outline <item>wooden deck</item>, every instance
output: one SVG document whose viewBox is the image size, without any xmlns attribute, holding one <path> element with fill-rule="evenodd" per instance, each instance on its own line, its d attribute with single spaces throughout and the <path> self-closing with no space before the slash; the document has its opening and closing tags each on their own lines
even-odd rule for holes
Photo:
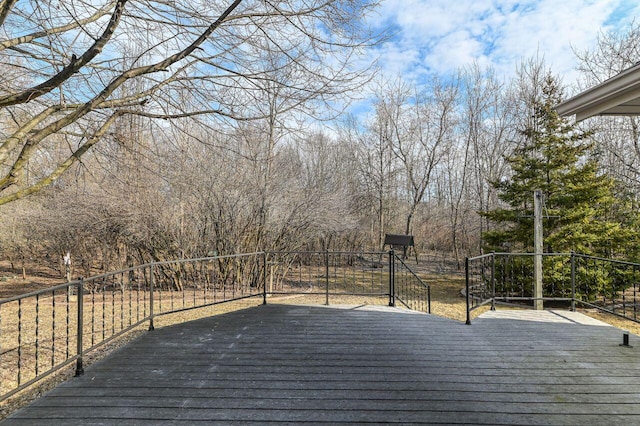
<svg viewBox="0 0 640 426">
<path fill-rule="evenodd" d="M 572 424 L 581 425 L 640 424 L 640 343 L 631 338 L 633 348 L 621 347 L 622 331 L 599 323 L 581 324 L 586 317 L 568 313 L 517 313 L 501 311 L 480 317 L 471 326 L 438 317 L 382 307 L 321 307 L 268 305 L 152 331 L 87 369 L 85 375 L 67 382 L 4 421 L 3 425 L 49 424 L 156 424 L 235 423 L 239 424 L 292 423 L 335 424 L 339 423 L 464 424 Z"/>
</svg>

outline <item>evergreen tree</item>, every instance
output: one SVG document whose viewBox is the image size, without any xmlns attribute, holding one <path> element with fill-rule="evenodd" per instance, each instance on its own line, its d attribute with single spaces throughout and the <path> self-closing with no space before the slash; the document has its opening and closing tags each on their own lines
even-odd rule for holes
<svg viewBox="0 0 640 426">
<path fill-rule="evenodd" d="M 589 140 L 591 133 L 580 130 L 557 113 L 553 107 L 562 101 L 561 87 L 553 76 L 547 75 L 543 82 L 540 99 L 534 100 L 533 117 L 528 126 L 521 131 L 525 141 L 507 160 L 511 167 L 512 176 L 508 179 L 493 183 L 506 207 L 483 213 L 498 225 L 498 229 L 484 233 L 485 246 L 492 251 L 504 251 L 504 246 L 510 244 L 512 251 L 533 252 L 533 192 L 538 189 L 543 192 L 543 206 L 544 252 L 574 252 L 607 257 L 619 254 L 622 249 L 636 246 L 633 231 L 638 218 L 626 205 L 615 197 L 615 181 L 600 171 Z"/>
</svg>

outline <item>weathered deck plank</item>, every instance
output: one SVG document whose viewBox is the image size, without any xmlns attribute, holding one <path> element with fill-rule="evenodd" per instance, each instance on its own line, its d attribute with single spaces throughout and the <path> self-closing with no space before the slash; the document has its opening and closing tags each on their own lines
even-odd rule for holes
<svg viewBox="0 0 640 426">
<path fill-rule="evenodd" d="M 475 320 L 472 326 L 432 316 L 387 309 L 343 308 L 269 305 L 152 331 L 88 369 L 85 375 L 64 384 L 3 422 L 7 425 L 50 424 L 98 424 L 285 423 L 522 424 L 640 424 L 640 360 L 638 349 L 621 347 L 622 333 L 613 327 L 579 324 L 580 316 L 549 313 L 537 318 L 532 314 L 490 314 Z"/>
</svg>

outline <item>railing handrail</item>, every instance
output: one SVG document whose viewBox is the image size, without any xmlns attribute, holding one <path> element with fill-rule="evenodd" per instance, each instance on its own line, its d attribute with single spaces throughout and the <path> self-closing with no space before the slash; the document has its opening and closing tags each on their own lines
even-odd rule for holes
<svg viewBox="0 0 640 426">
<path fill-rule="evenodd" d="M 80 279 L 34 291 L 2 299 L 0 299 L 0 305 L 26 298 L 32 297 L 68 287 L 77 286 L 83 282 L 85 283 L 95 281 L 116 275 L 124 274 L 142 269 L 148 268 L 154 266 L 161 266 L 179 263 L 189 263 L 242 257 L 261 255 L 266 252 L 255 252 L 251 253 L 245 253 L 229 255 L 211 256 L 206 257 L 182 259 L 150 262 L 134 266 L 119 270 L 107 272 L 101 274 Z"/>
<path fill-rule="evenodd" d="M 180 263 L 201 262 L 222 259 L 226 259 L 242 257 L 257 256 L 266 254 L 262 250 L 257 252 L 223 255 L 194 258 L 161 261 L 151 262 L 140 266 L 150 267 L 151 266 L 160 266 L 173 264 Z"/>
<path fill-rule="evenodd" d="M 0 306 L 5 304 L 23 299 L 32 297 L 48 293 L 55 291 L 60 290 L 74 286 L 78 286 L 82 281 L 81 280 L 78 280 L 67 283 L 61 284 L 30 292 L 2 299 L 0 299 Z"/>
<path fill-rule="evenodd" d="M 569 256 L 573 255 L 580 256 L 587 256 L 585 255 L 580 255 L 576 253 L 566 252 L 554 252 L 550 253 L 546 252 L 541 253 L 527 252 L 492 252 L 472 257 L 468 257 L 469 261 L 475 261 L 494 256 L 516 256 L 529 257 L 539 255 L 548 257 L 553 256 Z M 602 260 L 608 260 L 607 258 Z"/>
<path fill-rule="evenodd" d="M 367 255 L 380 255 L 378 254 L 386 255 L 390 253 L 387 251 L 374 251 L 376 250 L 368 251 L 357 251 L 335 250 L 292 250 L 290 251 L 286 250 L 281 251 L 268 251 L 264 252 L 268 255 L 279 254 L 322 254 L 326 253 L 333 254 L 339 254 L 358 255 L 362 254 Z"/>
<path fill-rule="evenodd" d="M 636 262 L 622 260 L 605 258 L 594 256 L 576 253 L 573 253 L 573 256 L 587 259 L 603 261 L 624 265 L 631 266 L 636 266 L 640 267 L 640 263 Z"/>
</svg>

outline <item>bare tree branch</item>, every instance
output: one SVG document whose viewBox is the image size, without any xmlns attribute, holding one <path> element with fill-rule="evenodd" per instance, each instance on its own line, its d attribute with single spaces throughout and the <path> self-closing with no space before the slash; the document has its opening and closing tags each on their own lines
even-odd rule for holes
<svg viewBox="0 0 640 426">
<path fill-rule="evenodd" d="M 100 53 L 115 31 L 122 15 L 125 5 L 128 0 L 118 0 L 109 23 L 100 38 L 86 51 L 79 57 L 72 55 L 71 63 L 64 67 L 60 72 L 41 84 L 20 93 L 0 98 L 0 107 L 4 107 L 30 101 L 52 91 L 87 64 Z"/>
</svg>

